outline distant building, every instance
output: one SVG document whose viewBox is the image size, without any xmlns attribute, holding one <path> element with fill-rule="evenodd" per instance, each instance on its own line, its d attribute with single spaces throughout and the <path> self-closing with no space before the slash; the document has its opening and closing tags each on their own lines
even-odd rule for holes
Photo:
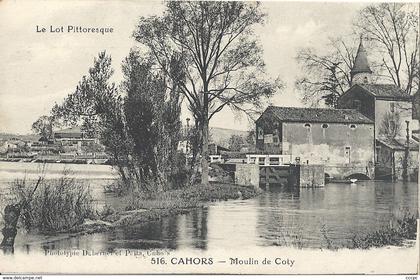
<svg viewBox="0 0 420 280">
<path fill-rule="evenodd" d="M 377 151 L 376 156 L 376 166 L 377 164 L 376 177 L 378 179 L 391 179 L 393 173 L 396 179 L 397 178 L 401 179 L 403 174 L 403 163 L 405 155 L 406 144 L 404 141 L 393 139 L 390 140 L 382 139 L 376 141 L 376 147 Z M 411 178 L 416 178 L 418 173 L 418 167 L 419 145 L 415 140 L 410 140 L 409 146 L 408 169 L 408 173 Z"/>
<path fill-rule="evenodd" d="M 208 146 L 210 156 L 211 155 L 220 155 L 222 151 L 223 152 L 229 152 L 230 150 L 228 148 L 218 145 L 214 143 L 210 143 Z"/>
<path fill-rule="evenodd" d="M 300 108 L 281 107 L 269 106 L 256 122 L 256 147 L 261 153 L 291 155 L 294 160 L 303 164 L 324 164 L 327 176 L 338 178 L 343 178 L 356 174 L 365 178 L 374 178 L 374 122 L 356 110 L 348 109 Z"/>
<path fill-rule="evenodd" d="M 0 140 L 0 154 L 2 154 L 7 153 L 8 149 L 7 141 Z"/>
<path fill-rule="evenodd" d="M 84 147 L 91 145 L 100 144 L 97 138 L 86 137 L 86 133 L 82 131 L 80 127 L 75 127 L 73 128 L 69 128 L 54 132 L 54 141 L 55 145 L 61 147 L 62 152 L 67 153 L 81 154 L 84 153 Z"/>
<path fill-rule="evenodd" d="M 64 139 L 81 139 L 85 138 L 85 133 L 83 132 L 82 131 L 80 127 L 72 127 L 74 128 L 69 128 L 54 132 L 54 138 L 55 140 Z"/>
</svg>

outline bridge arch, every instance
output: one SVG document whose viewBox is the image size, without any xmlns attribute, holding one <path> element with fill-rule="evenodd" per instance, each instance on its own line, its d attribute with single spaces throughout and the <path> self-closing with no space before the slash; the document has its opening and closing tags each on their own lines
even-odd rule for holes
<svg viewBox="0 0 420 280">
<path fill-rule="evenodd" d="M 353 173 L 345 177 L 345 179 L 349 179 L 366 180 L 371 180 L 371 178 L 365 174 L 361 173 Z"/>
</svg>

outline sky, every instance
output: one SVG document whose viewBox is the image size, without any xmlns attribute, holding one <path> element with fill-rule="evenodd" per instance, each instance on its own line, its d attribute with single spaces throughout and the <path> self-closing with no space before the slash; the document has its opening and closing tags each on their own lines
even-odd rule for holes
<svg viewBox="0 0 420 280">
<path fill-rule="evenodd" d="M 3 1 L 0 6 L 0 132 L 30 133 L 31 125 L 39 116 L 48 114 L 55 102 L 60 103 L 68 94 L 72 93 L 81 77 L 86 74 L 94 59 L 100 51 L 105 50 L 111 55 L 115 71 L 114 80 L 118 82 L 122 80 L 121 63 L 135 42 L 131 35 L 140 16 L 157 15 L 163 11 L 162 1 L 82 1 L 78 0 L 60 1 Z M 284 106 L 303 106 L 294 88 L 294 80 L 303 73 L 295 59 L 298 49 L 309 47 L 322 50 L 330 37 L 349 33 L 357 12 L 367 4 L 359 2 L 348 3 L 328 2 L 272 2 L 263 2 L 263 8 L 267 14 L 265 25 L 257 28 L 257 35 L 261 42 L 267 67 L 267 74 L 272 77 L 280 77 L 287 87 L 276 94 L 271 101 L 273 105 Z M 212 119 L 210 126 L 243 130 L 249 129 L 249 123 L 246 117 L 238 118 L 226 108 Z M 107 34 L 91 34 L 36 32 L 44 26 L 49 32 L 50 26 L 57 28 L 70 25 L 76 26 L 113 28 L 115 32 Z M 187 112 L 184 112 L 183 119 L 187 117 Z"/>
</svg>

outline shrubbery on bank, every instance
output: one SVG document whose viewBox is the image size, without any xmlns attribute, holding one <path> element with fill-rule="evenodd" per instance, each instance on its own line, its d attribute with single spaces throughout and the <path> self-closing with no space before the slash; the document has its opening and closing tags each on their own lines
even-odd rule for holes
<svg viewBox="0 0 420 280">
<path fill-rule="evenodd" d="M 32 193 L 33 185 L 25 179 L 21 180 L 16 180 L 12 183 L 11 190 L 14 199 L 21 205 L 20 221 L 27 230 L 36 230 L 43 233 L 67 231 L 76 226 L 83 223 L 85 219 L 93 217 L 95 213 L 93 199 L 88 185 L 83 181 L 71 178 L 66 171 L 63 176 L 58 179 L 48 180 L 43 180 L 39 185 L 37 189 Z"/>
<path fill-rule="evenodd" d="M 133 193 L 133 195 L 127 196 L 126 210 L 141 209 L 162 209 L 185 208 L 190 208 L 197 207 L 204 202 L 210 202 L 219 200 L 240 199 L 248 199 L 256 196 L 259 193 L 254 188 L 228 184 L 210 184 L 209 186 L 197 185 L 189 186 L 185 188 L 166 191 L 164 192 L 141 192 Z"/>
<path fill-rule="evenodd" d="M 370 233 L 363 235 L 355 235 L 352 239 L 352 244 L 349 248 L 366 249 L 374 247 L 393 246 L 402 246 L 406 240 L 415 240 L 417 231 L 417 218 L 413 215 L 406 212 L 392 224 Z"/>
</svg>

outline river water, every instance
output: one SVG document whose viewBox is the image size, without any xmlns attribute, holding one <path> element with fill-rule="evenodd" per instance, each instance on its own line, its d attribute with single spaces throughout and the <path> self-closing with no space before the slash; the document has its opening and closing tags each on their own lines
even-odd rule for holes
<svg viewBox="0 0 420 280">
<path fill-rule="evenodd" d="M 111 251 L 115 249 L 146 249 L 157 248 L 211 250 L 216 248 L 241 249 L 272 246 L 292 246 L 300 248 L 326 248 L 329 243 L 336 247 L 344 247 L 350 244 L 353 235 L 368 233 L 387 225 L 406 211 L 416 215 L 418 206 L 418 183 L 396 183 L 367 181 L 354 184 L 327 184 L 324 188 L 304 189 L 293 192 L 274 188 L 253 199 L 210 203 L 204 208 L 195 210 L 188 214 L 167 217 L 157 221 L 102 233 L 73 237 L 67 235 L 43 236 L 19 233 L 16 240 L 16 250 L 29 252 L 50 249 L 82 249 Z M 103 194 L 103 187 L 116 177 L 116 173 L 109 166 L 95 165 L 50 164 L 47 168 L 47 177 L 57 177 L 64 168 L 72 170 L 77 178 L 89 180 L 97 205 L 113 204 L 113 196 Z M 0 162 L 0 191 L 3 198 L 11 180 L 25 176 L 35 178 L 40 165 L 31 163 L 12 163 Z"/>
</svg>

